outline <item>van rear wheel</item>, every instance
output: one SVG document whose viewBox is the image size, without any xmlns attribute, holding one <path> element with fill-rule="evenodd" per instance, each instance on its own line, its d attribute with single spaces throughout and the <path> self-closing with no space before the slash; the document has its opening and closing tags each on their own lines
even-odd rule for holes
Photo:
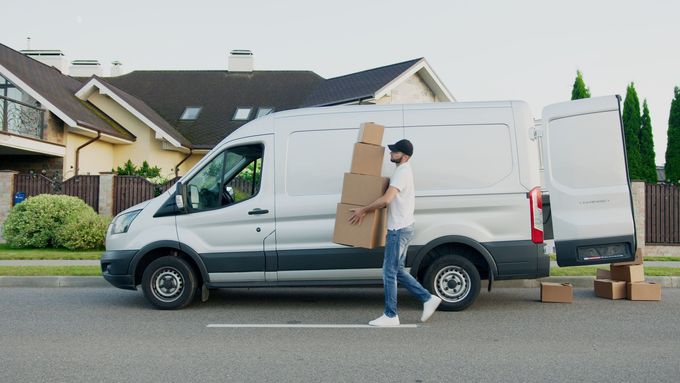
<svg viewBox="0 0 680 383">
<path fill-rule="evenodd" d="M 475 266 L 466 258 L 456 255 L 445 255 L 435 260 L 427 270 L 424 278 L 425 288 L 443 300 L 439 307 L 442 311 L 459 311 L 463 310 L 472 304 L 476 299 L 480 291 L 481 285 L 481 281 L 479 273 Z"/>
<path fill-rule="evenodd" d="M 144 271 L 142 278 L 142 289 L 145 297 L 157 308 L 170 310 L 183 308 L 192 302 L 195 293 L 197 289 L 196 277 L 190 265 L 182 259 L 174 256 L 165 256 L 155 260 L 148 265 Z"/>
</svg>

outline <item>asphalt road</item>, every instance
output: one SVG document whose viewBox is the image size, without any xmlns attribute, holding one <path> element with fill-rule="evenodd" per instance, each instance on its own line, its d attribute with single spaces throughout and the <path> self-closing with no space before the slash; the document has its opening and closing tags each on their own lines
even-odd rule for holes
<svg viewBox="0 0 680 383">
<path fill-rule="evenodd" d="M 0 382 L 384 382 L 439 382 L 450 381 L 557 382 L 591 381 L 608 382 L 644 381 L 677 382 L 680 375 L 680 289 L 664 289 L 661 302 L 610 301 L 594 297 L 591 289 L 575 289 L 573 304 L 538 303 L 539 289 L 501 289 L 482 293 L 474 306 L 463 312 L 437 312 L 430 321 L 415 328 L 210 328 L 211 324 L 361 325 L 382 313 L 382 289 L 336 288 L 223 290 L 212 294 L 210 301 L 179 311 L 158 311 L 150 308 L 140 293 L 107 288 L 70 288 L 66 289 L 4 288 L 0 290 Z M 421 305 L 400 290 L 400 316 L 403 324 L 417 324 Z"/>
</svg>

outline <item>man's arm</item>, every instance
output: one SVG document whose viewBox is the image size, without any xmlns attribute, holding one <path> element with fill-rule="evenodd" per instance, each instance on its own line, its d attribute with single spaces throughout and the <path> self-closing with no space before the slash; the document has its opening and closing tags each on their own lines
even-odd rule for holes
<svg viewBox="0 0 680 383">
<path fill-rule="evenodd" d="M 391 185 L 387 190 L 384 195 L 380 197 L 370 204 L 361 208 L 351 209 L 353 213 L 351 217 L 347 220 L 352 224 L 360 224 L 367 213 L 386 207 L 390 203 L 392 202 L 399 192 L 399 189 Z"/>
</svg>

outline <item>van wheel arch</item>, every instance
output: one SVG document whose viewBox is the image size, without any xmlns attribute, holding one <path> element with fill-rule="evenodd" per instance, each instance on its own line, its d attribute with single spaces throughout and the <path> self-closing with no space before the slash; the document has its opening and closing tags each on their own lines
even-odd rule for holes
<svg viewBox="0 0 680 383">
<path fill-rule="evenodd" d="M 476 241 L 466 237 L 458 236 L 449 236 L 436 239 L 421 248 L 418 252 L 412 265 L 412 275 L 422 282 L 425 274 L 432 263 L 437 259 L 446 255 L 457 255 L 467 259 L 476 267 L 482 279 L 488 279 L 491 283 L 497 274 L 497 267 L 493 258 L 486 248 Z M 492 286 L 490 282 L 489 289 Z"/>
<path fill-rule="evenodd" d="M 132 275 L 134 275 L 134 281 L 135 285 L 141 284 L 143 273 L 147 266 L 157 259 L 167 255 L 179 257 L 183 259 L 192 267 L 197 278 L 197 283 L 199 287 L 204 283 L 209 281 L 206 267 L 196 252 L 185 246 L 185 248 L 176 242 L 166 241 L 166 242 L 150 244 L 146 246 L 137 253 L 133 259 L 130 266 Z"/>
</svg>

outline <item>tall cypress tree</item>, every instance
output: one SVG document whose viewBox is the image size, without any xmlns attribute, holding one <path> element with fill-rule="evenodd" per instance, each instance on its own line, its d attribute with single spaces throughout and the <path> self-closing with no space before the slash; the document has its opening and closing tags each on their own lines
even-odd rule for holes
<svg viewBox="0 0 680 383">
<path fill-rule="evenodd" d="M 626 95 L 624 103 L 622 120 L 624 126 L 629 175 L 631 179 L 638 180 L 643 179 L 641 163 L 639 137 L 641 123 L 640 120 L 640 109 L 638 96 L 633 83 L 627 87 Z"/>
<path fill-rule="evenodd" d="M 680 186 L 680 88 L 676 86 L 674 89 L 674 98 L 671 104 L 670 112 L 667 135 L 668 135 L 667 146 L 665 156 L 666 161 L 665 166 L 665 173 L 666 181 Z"/>
<path fill-rule="evenodd" d="M 656 171 L 655 154 L 653 138 L 653 134 L 650 115 L 646 98 L 643 103 L 643 111 L 641 119 L 641 125 L 639 138 L 640 146 L 640 151 L 642 171 L 643 179 L 648 183 L 657 183 L 658 181 Z"/>
<path fill-rule="evenodd" d="M 586 86 L 582 76 L 582 72 L 579 70 L 577 70 L 577 75 L 573 85 L 572 92 L 571 100 L 581 99 L 586 98 L 590 98 L 590 90 Z"/>
</svg>

